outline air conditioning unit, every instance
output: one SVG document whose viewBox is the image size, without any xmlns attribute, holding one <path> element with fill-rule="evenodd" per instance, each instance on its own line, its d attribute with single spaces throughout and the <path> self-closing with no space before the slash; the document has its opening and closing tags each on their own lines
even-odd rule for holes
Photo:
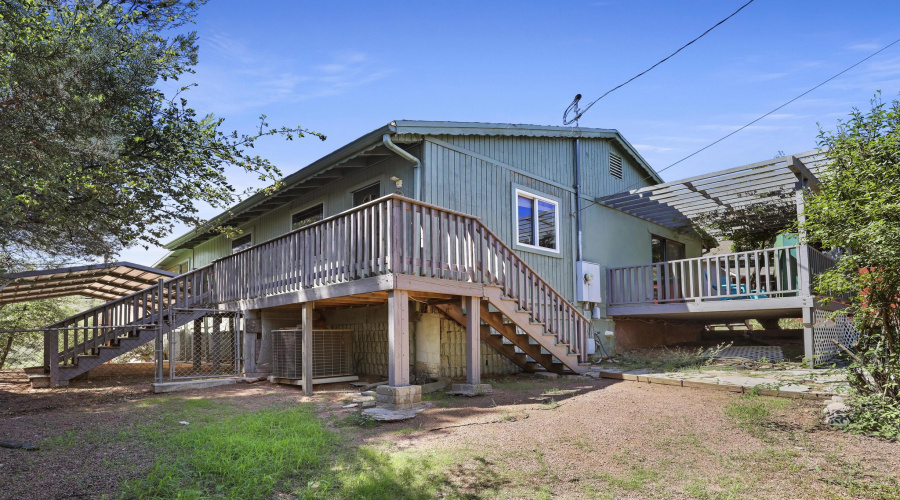
<svg viewBox="0 0 900 500">
<path fill-rule="evenodd" d="M 316 329 L 312 333 L 313 354 L 312 358 L 313 372 L 313 379 L 331 379 L 339 377 L 351 377 L 355 380 L 353 361 L 353 330 L 338 330 Z M 302 329 L 282 329 L 271 331 L 273 350 L 272 376 L 277 379 L 288 379 L 297 380 L 302 379 Z"/>
</svg>

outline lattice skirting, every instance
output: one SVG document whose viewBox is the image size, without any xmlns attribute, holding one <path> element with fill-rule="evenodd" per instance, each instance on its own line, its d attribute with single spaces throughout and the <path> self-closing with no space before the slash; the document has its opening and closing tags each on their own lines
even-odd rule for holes
<svg viewBox="0 0 900 500">
<path fill-rule="evenodd" d="M 860 335 L 853 325 L 852 320 L 845 314 L 841 313 L 829 320 L 830 311 L 819 309 L 813 309 L 813 350 L 814 360 L 817 364 L 828 361 L 835 357 L 842 350 L 831 341 L 833 340 L 850 349 Z"/>
</svg>

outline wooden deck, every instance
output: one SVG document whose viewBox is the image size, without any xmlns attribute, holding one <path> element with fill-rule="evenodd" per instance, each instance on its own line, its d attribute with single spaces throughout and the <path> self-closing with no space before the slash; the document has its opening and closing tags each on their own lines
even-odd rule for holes
<svg viewBox="0 0 900 500">
<path fill-rule="evenodd" d="M 245 311 L 302 304 L 305 312 L 312 307 L 342 307 L 387 301 L 390 311 L 399 315 L 395 323 L 398 346 L 408 331 L 405 301 L 411 298 L 429 301 L 476 300 L 465 314 L 478 314 L 482 300 L 491 304 L 484 319 L 489 325 L 499 314 L 511 320 L 546 352 L 544 368 L 555 372 L 564 368 L 576 373 L 587 360 L 587 340 L 591 331 L 590 320 L 532 269 L 477 218 L 392 194 L 217 260 L 207 266 L 164 281 L 155 286 L 111 302 L 47 327 L 45 365 L 56 381 L 61 367 L 73 378 L 112 342 L 119 346 L 121 338 L 134 336 L 135 325 L 168 329 L 180 326 L 169 322 L 172 309 L 212 308 Z M 466 319 L 476 350 L 481 327 Z M 394 365 L 406 368 L 399 350 Z M 391 372 L 391 379 L 404 380 L 404 374 Z M 505 355 L 517 357 L 519 353 L 511 351 Z M 518 363 L 533 363 L 527 360 L 514 359 Z"/>
<path fill-rule="evenodd" d="M 803 308 L 823 307 L 830 308 L 837 306 L 817 300 L 812 284 L 815 276 L 834 266 L 834 260 L 806 244 L 785 247 L 717 255 L 634 266 L 611 268 L 607 270 L 608 315 L 616 317 L 631 316 L 662 318 L 675 315 L 688 319 L 721 319 L 801 317 Z"/>
</svg>

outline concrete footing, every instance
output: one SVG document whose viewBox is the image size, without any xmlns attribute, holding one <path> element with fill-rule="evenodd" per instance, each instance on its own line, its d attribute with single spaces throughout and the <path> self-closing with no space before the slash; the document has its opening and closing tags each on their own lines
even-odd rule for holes
<svg viewBox="0 0 900 500">
<path fill-rule="evenodd" d="M 377 387 L 376 392 L 377 407 L 390 410 L 407 410 L 419 406 L 422 400 L 422 387 L 418 385 L 402 386 L 395 387 L 393 386 L 383 385 Z"/>
<path fill-rule="evenodd" d="M 40 388 L 51 388 L 51 379 L 49 375 L 41 374 L 27 374 L 30 382 L 33 389 Z"/>
<path fill-rule="evenodd" d="M 190 380 L 186 381 L 171 382 L 153 383 L 153 393 L 165 393 L 207 388 L 212 387 L 234 384 L 239 380 L 235 378 L 227 378 L 223 379 Z"/>
<path fill-rule="evenodd" d="M 451 389 L 448 394 L 455 395 L 470 396 L 468 397 L 483 395 L 492 393 L 492 386 L 489 384 L 453 384 Z"/>
</svg>

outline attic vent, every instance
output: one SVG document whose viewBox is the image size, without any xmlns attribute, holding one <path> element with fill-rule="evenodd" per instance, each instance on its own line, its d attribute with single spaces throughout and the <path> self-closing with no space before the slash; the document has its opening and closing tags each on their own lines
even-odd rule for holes
<svg viewBox="0 0 900 500">
<path fill-rule="evenodd" d="M 609 154 L 609 165 L 610 175 L 615 178 L 619 179 L 623 179 L 623 162 L 622 158 L 614 154 Z"/>
</svg>

